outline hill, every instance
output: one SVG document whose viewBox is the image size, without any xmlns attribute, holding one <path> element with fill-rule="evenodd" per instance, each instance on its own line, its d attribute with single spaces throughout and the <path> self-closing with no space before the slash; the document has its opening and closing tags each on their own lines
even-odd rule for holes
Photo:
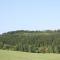
<svg viewBox="0 0 60 60">
<path fill-rule="evenodd" d="M 60 53 L 60 30 L 56 30 L 52 31 L 53 30 L 39 31 L 27 31 L 21 30 L 19 31 L 13 31 L 1 34 L 0 37 L 0 49 L 4 49 L 5 51 L 5 49 L 9 50 L 18 51 L 28 52 L 37 53 Z"/>
</svg>

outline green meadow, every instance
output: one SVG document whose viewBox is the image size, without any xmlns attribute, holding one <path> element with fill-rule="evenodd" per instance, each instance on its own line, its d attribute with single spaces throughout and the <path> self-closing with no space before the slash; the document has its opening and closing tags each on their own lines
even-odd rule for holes
<svg viewBox="0 0 60 60">
<path fill-rule="evenodd" d="M 0 60 L 60 60 L 60 54 L 56 54 L 50 53 L 51 54 L 47 53 L 46 54 L 40 53 L 31 53 L 25 52 L 13 51 L 4 50 L 0 50 Z"/>
</svg>

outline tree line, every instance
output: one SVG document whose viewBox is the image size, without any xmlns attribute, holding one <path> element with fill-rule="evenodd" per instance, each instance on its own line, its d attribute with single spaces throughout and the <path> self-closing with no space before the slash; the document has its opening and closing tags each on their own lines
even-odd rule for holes
<svg viewBox="0 0 60 60">
<path fill-rule="evenodd" d="M 5 51 L 5 49 L 9 50 L 20 51 L 26 52 L 39 53 L 60 53 L 60 30 L 55 30 L 51 31 L 53 30 L 39 31 L 28 31 L 20 30 L 18 31 L 13 31 L 1 34 L 0 35 L 0 49 L 4 49 Z"/>
</svg>

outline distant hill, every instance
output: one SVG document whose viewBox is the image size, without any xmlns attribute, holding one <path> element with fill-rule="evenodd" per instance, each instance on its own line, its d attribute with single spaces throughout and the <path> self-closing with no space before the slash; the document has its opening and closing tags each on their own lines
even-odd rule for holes
<svg viewBox="0 0 60 60">
<path fill-rule="evenodd" d="M 32 31 L 24 30 L 26 31 L 22 30 L 18 31 L 20 30 L 16 31 L 13 31 L 1 34 L 0 37 L 0 49 L 5 49 L 9 50 L 22 51 L 26 52 L 39 53 L 60 53 L 60 30 L 55 30 L 51 31 L 53 30 L 39 31 Z"/>
</svg>

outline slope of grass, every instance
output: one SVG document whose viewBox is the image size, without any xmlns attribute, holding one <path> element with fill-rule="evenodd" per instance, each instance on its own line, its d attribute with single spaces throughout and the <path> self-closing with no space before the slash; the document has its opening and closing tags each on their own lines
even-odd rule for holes
<svg viewBox="0 0 60 60">
<path fill-rule="evenodd" d="M 0 50 L 0 60 L 60 60 L 60 54 L 51 54 L 45 53 L 47 54 L 37 53 L 29 53 L 23 52 L 11 51 L 4 50 Z"/>
</svg>

